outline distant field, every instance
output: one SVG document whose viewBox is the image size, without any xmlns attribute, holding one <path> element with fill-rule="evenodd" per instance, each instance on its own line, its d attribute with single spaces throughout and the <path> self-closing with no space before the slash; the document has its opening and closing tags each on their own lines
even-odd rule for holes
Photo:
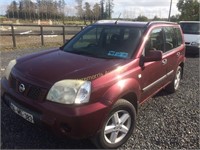
<svg viewBox="0 0 200 150">
<path fill-rule="evenodd" d="M 40 36 L 21 36 L 23 37 L 18 36 L 16 37 L 17 47 L 15 48 L 13 48 L 12 38 L 11 36 L 3 37 L 1 35 L 0 40 L 0 49 L 1 51 L 8 50 L 18 49 L 31 48 L 38 48 L 42 47 L 41 45 L 41 41 Z M 44 40 L 45 44 L 44 47 L 58 47 L 62 45 L 63 45 L 63 37 L 61 36 L 58 36 L 54 37 L 45 37 Z M 72 35 L 68 35 L 70 36 L 66 36 L 66 39 L 69 39 L 74 36 Z"/>
</svg>

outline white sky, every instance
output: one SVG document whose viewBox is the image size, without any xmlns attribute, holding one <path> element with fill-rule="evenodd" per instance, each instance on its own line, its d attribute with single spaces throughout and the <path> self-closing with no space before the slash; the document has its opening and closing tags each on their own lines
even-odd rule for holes
<svg viewBox="0 0 200 150">
<path fill-rule="evenodd" d="M 166 18 L 168 17 L 169 12 L 170 0 L 113 0 L 114 2 L 114 12 L 112 16 L 114 17 L 118 17 L 120 14 L 121 12 L 121 17 L 124 17 L 135 18 L 139 15 L 144 15 L 148 17 L 149 18 L 153 18 L 155 15 L 159 17 Z M 76 12 L 74 8 L 75 4 L 76 6 L 75 0 L 65 0 L 65 1 L 67 4 L 67 8 L 69 8 L 67 12 L 68 15 L 74 15 Z M 0 14 L 5 14 L 6 8 L 7 10 L 7 5 L 11 3 L 12 0 L 0 0 Z M 172 8 L 171 15 L 174 15 L 179 13 L 176 6 L 178 0 L 172 0 Z M 95 3 L 99 3 L 100 0 L 84 0 L 83 3 L 88 2 L 92 5 Z M 17 0 L 16 0 L 17 2 L 19 1 Z M 34 1 L 36 0 L 32 0 Z"/>
</svg>

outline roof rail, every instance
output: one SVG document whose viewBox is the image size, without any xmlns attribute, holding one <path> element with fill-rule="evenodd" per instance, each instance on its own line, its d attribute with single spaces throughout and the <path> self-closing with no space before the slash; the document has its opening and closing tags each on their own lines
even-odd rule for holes
<svg viewBox="0 0 200 150">
<path fill-rule="evenodd" d="M 148 25 L 155 24 L 162 24 L 160 23 L 169 24 L 178 24 L 176 22 L 162 21 L 152 21 L 148 22 Z"/>
<path fill-rule="evenodd" d="M 149 21 L 146 25 L 147 28 L 149 25 L 156 24 L 178 24 L 174 22 L 164 21 Z"/>
</svg>

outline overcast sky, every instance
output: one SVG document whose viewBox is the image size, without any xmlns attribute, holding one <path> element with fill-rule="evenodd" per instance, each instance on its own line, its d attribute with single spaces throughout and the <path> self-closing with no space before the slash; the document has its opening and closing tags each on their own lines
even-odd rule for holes
<svg viewBox="0 0 200 150">
<path fill-rule="evenodd" d="M 139 15 L 144 15 L 148 17 L 149 18 L 153 18 L 155 15 L 159 17 L 166 18 L 168 17 L 170 2 L 170 0 L 114 0 L 114 10 L 113 17 L 118 17 L 120 14 L 121 12 L 121 17 L 125 17 L 134 18 L 138 16 Z M 74 7 L 76 5 L 75 0 L 65 0 L 67 5 L 67 7 L 69 7 L 68 15 L 72 15 L 76 13 Z M 6 8 L 7 10 L 7 5 L 10 4 L 12 0 L 0 0 L 0 14 L 5 14 Z M 170 14 L 174 15 L 179 13 L 176 6 L 178 0 L 172 0 L 172 13 Z M 92 5 L 97 2 L 98 4 L 100 0 L 84 0 L 84 2 L 88 2 Z M 19 1 L 17 0 L 16 0 L 17 2 Z M 36 0 L 31 0 L 34 1 Z"/>
</svg>

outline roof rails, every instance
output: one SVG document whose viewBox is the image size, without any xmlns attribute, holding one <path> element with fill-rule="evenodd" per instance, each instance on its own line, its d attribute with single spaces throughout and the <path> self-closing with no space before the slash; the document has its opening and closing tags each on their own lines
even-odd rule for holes
<svg viewBox="0 0 200 150">
<path fill-rule="evenodd" d="M 156 24 L 178 24 L 174 22 L 164 21 L 149 21 L 146 25 L 147 28 L 149 25 Z"/>
<path fill-rule="evenodd" d="M 149 24 L 147 25 L 156 24 L 163 24 L 161 23 L 168 24 L 178 24 L 174 22 L 164 21 L 151 21 L 147 23 Z"/>
</svg>

